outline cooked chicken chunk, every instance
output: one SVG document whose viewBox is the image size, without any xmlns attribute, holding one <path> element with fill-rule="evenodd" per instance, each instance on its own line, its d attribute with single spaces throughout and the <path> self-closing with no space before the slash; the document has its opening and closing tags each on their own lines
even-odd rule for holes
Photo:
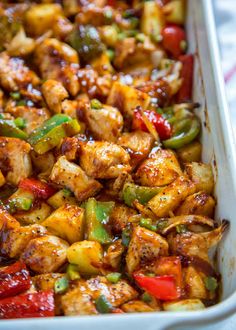
<svg viewBox="0 0 236 330">
<path fill-rule="evenodd" d="M 93 135 L 96 139 L 101 140 L 112 142 L 116 142 L 117 139 L 121 132 L 123 125 L 123 118 L 121 114 L 118 109 L 107 105 L 103 105 L 101 109 L 93 109 L 88 106 L 85 112 L 85 117 L 89 128 Z"/>
<path fill-rule="evenodd" d="M 89 315 L 98 314 L 95 305 L 91 296 L 85 292 L 83 294 L 80 289 L 76 288 L 68 292 L 64 295 L 63 295 L 61 300 L 62 308 L 63 311 L 66 316 L 85 315 Z"/>
<path fill-rule="evenodd" d="M 0 207 L 0 243 L 3 240 L 2 235 L 9 230 L 10 230 L 21 227 L 20 226 L 20 223 L 11 215 L 2 207 Z"/>
<path fill-rule="evenodd" d="M 43 154 L 39 154 L 33 151 L 30 154 L 33 165 L 37 172 L 41 173 L 42 176 L 47 177 L 48 177 L 51 172 L 52 169 L 55 162 L 55 158 L 52 152 L 50 152 L 50 151 Z"/>
<path fill-rule="evenodd" d="M 135 131 L 133 132 L 127 133 L 123 133 L 119 138 L 117 143 L 127 150 L 129 153 L 131 157 L 131 165 L 136 166 L 139 162 L 147 157 L 153 145 L 154 141 L 154 139 L 151 134 L 141 131 Z"/>
<path fill-rule="evenodd" d="M 147 204 L 148 208 L 158 217 L 168 217 L 170 212 L 173 212 L 184 199 L 195 192 L 195 186 L 190 180 L 183 176 L 179 176 L 179 177 L 150 200 Z"/>
<path fill-rule="evenodd" d="M 181 168 L 175 155 L 173 151 L 169 150 L 160 149 L 156 152 L 151 154 L 150 157 L 145 160 L 139 167 L 135 175 L 136 180 L 140 185 L 153 187 L 158 186 L 164 186 L 169 184 L 175 180 L 178 176 L 182 174 Z"/>
<path fill-rule="evenodd" d="M 168 240 L 171 252 L 174 254 L 188 256 L 195 256 L 203 259 L 209 262 L 208 252 L 210 248 L 216 245 L 221 239 L 224 232 L 228 227 L 228 222 L 224 221 L 219 227 L 213 230 L 208 232 L 198 233 L 188 232 L 180 234 L 176 234 L 172 233 L 168 235 Z"/>
<path fill-rule="evenodd" d="M 124 251 L 124 247 L 121 241 L 122 240 L 118 240 L 116 241 L 110 245 L 106 252 L 106 255 L 104 256 L 103 263 L 109 266 L 113 269 L 117 271 L 121 268 L 120 267 L 122 255 Z"/>
<path fill-rule="evenodd" d="M 8 109 L 8 112 L 12 114 L 15 117 L 20 117 L 26 120 L 26 126 L 25 130 L 29 135 L 32 131 L 42 125 L 42 123 L 50 117 L 48 110 L 45 108 L 39 108 L 24 106 L 15 106 L 17 107 L 12 107 Z"/>
<path fill-rule="evenodd" d="M 55 80 L 49 79 L 44 82 L 42 86 L 42 92 L 48 106 L 50 110 L 54 113 L 61 113 L 62 111 L 62 101 L 69 96 L 67 91 L 62 84 L 62 83 Z"/>
<path fill-rule="evenodd" d="M 79 65 L 79 61 L 78 56 L 76 51 L 68 45 L 59 41 L 56 39 L 51 38 L 45 40 L 36 48 L 35 55 L 36 62 L 42 75 L 43 79 L 50 79 L 57 80 L 62 83 L 71 95 L 74 96 L 78 93 L 80 87 L 78 80 L 77 73 Z"/>
<path fill-rule="evenodd" d="M 96 142 L 81 143 L 80 154 L 80 164 L 87 174 L 88 175 L 95 178 L 106 179 L 116 178 L 121 173 L 125 171 L 130 172 L 131 168 L 129 164 L 130 158 L 127 152 L 121 147 L 113 143 L 96 141 Z"/>
<path fill-rule="evenodd" d="M 32 170 L 30 157 L 29 153 L 31 149 L 30 145 L 24 141 L 16 138 L 0 137 L 0 167 L 7 181 L 8 182 L 18 186 L 19 181 L 31 175 Z"/>
<path fill-rule="evenodd" d="M 82 201 L 89 197 L 93 196 L 102 188 L 101 184 L 97 181 L 93 179 L 88 177 L 85 172 L 81 168 L 81 167 L 73 163 L 68 161 L 65 156 L 61 156 L 55 164 L 52 170 L 50 177 L 52 181 L 63 186 L 65 186 L 75 193 L 75 195 L 79 201 Z"/>
<path fill-rule="evenodd" d="M 128 207 L 123 204 L 120 204 L 116 203 L 115 207 L 114 207 L 110 216 L 110 222 L 112 226 L 112 230 L 116 233 L 122 233 L 122 231 L 126 226 L 129 222 L 129 218 L 137 214 L 137 212 L 133 209 Z"/>
<path fill-rule="evenodd" d="M 5 231 L 5 233 L 2 241 L 1 252 L 11 258 L 18 258 L 24 251 L 28 243 L 33 239 L 45 235 L 47 231 L 44 227 L 40 225 L 35 224 L 28 226 L 15 228 L 11 230 Z"/>
<path fill-rule="evenodd" d="M 36 74 L 27 67 L 22 59 L 13 57 L 9 57 L 4 51 L 0 55 L 0 85 L 8 91 L 15 91 L 27 89 L 28 84 L 34 86 L 38 85 L 40 81 Z"/>
<path fill-rule="evenodd" d="M 184 268 L 184 281 L 186 284 L 186 288 L 185 288 L 188 294 L 188 297 L 191 298 L 206 299 L 208 298 L 208 294 L 203 278 L 199 272 L 192 266 L 188 266 L 185 270 Z"/>
<path fill-rule="evenodd" d="M 159 256 L 166 255 L 168 254 L 168 243 L 163 237 L 158 234 L 143 227 L 138 226 L 134 228 L 126 257 L 127 269 L 130 274 L 135 270 L 136 270 L 143 264 L 148 263 L 155 259 Z"/>
<path fill-rule="evenodd" d="M 16 213 L 14 213 L 14 217 L 23 225 L 38 224 L 45 220 L 50 214 L 52 211 L 52 209 L 47 203 L 43 202 L 38 202 L 33 205 L 29 211 L 19 211 Z"/>
<path fill-rule="evenodd" d="M 56 281 L 59 279 L 64 277 L 66 275 L 59 273 L 45 273 L 47 274 L 42 274 L 32 277 L 33 284 L 34 284 L 37 290 L 54 290 L 54 286 Z"/>
<path fill-rule="evenodd" d="M 199 192 L 192 195 L 188 196 L 185 200 L 175 212 L 175 215 L 194 214 L 202 215 L 205 216 L 212 217 L 214 213 L 215 203 L 215 202 L 214 198 L 204 192 Z"/>
<path fill-rule="evenodd" d="M 46 236 L 36 238 L 31 240 L 26 247 L 21 257 L 28 267 L 37 273 L 45 273 L 54 272 L 58 270 L 60 266 L 62 266 L 66 261 L 66 251 L 69 246 L 67 242 L 55 236 L 46 235 Z"/>
</svg>

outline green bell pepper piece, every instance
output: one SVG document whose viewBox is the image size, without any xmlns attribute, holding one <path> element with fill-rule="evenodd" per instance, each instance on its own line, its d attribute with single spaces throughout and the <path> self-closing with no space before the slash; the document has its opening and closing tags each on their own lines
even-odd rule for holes
<svg viewBox="0 0 236 330">
<path fill-rule="evenodd" d="M 18 128 L 14 122 L 15 121 L 9 120 L 0 119 L 0 136 L 12 137 L 22 139 L 24 140 L 27 139 L 28 135 L 25 132 Z"/>
<path fill-rule="evenodd" d="M 111 304 L 104 295 L 100 295 L 95 301 L 95 305 L 98 312 L 103 314 L 110 313 L 112 311 L 113 307 Z"/>
<path fill-rule="evenodd" d="M 62 114 L 57 114 L 52 117 L 44 122 L 42 125 L 35 130 L 34 131 L 29 137 L 28 142 L 33 145 L 37 143 L 37 142 L 54 128 L 64 123 L 72 120 L 69 116 Z"/>
<path fill-rule="evenodd" d="M 118 272 L 112 272 L 114 273 L 110 273 L 106 275 L 107 280 L 112 283 L 115 284 L 120 280 L 122 274 Z"/>
<path fill-rule="evenodd" d="M 80 274 L 79 274 L 77 265 L 71 264 L 69 264 L 67 268 L 67 274 L 70 279 L 71 280 L 75 280 L 80 279 Z"/>
<path fill-rule="evenodd" d="M 200 124 L 197 118 L 194 118 L 191 123 L 189 130 L 186 132 L 181 132 L 175 136 L 174 136 L 171 138 L 163 141 L 163 144 L 165 148 L 178 149 L 191 142 L 196 138 L 200 131 Z"/>
<path fill-rule="evenodd" d="M 124 201 L 128 206 L 132 206 L 134 200 L 138 200 L 139 202 L 140 203 L 144 205 L 145 204 L 152 198 L 160 192 L 163 188 L 161 187 L 153 187 L 139 186 L 132 183 L 126 183 L 123 188 L 122 195 Z"/>
<path fill-rule="evenodd" d="M 42 137 L 34 143 L 32 143 L 32 145 L 35 151 L 39 154 L 43 154 L 57 146 L 60 142 L 62 138 L 69 136 L 72 136 L 80 132 L 80 126 L 77 120 L 75 118 L 74 120 L 70 120 L 59 125 L 53 128 Z"/>
<path fill-rule="evenodd" d="M 101 242 L 99 243 L 104 244 L 111 243 L 112 239 L 112 238 L 104 226 L 104 224 L 107 224 L 109 220 L 109 216 L 115 204 L 114 202 L 100 202 L 95 200 L 97 199 L 93 198 L 89 198 L 85 205 L 85 210 L 87 230 L 87 234 L 88 240 Z"/>
<path fill-rule="evenodd" d="M 63 278 L 60 278 L 56 281 L 54 286 L 54 290 L 56 294 L 61 294 L 65 292 L 69 287 L 69 282 L 67 278 L 65 277 L 61 277 Z"/>
</svg>

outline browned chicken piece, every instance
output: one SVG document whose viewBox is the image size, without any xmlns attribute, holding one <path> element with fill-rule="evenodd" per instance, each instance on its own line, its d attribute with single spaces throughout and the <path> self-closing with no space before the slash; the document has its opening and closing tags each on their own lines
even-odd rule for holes
<svg viewBox="0 0 236 330">
<path fill-rule="evenodd" d="M 204 275 L 202 274 L 192 266 L 188 266 L 188 267 L 183 269 L 184 280 L 185 286 L 185 291 L 186 291 L 189 298 L 208 299 L 209 297 L 210 299 L 208 290 L 206 288 L 204 281 Z"/>
<path fill-rule="evenodd" d="M 134 271 L 138 269 L 142 265 L 148 263 L 152 261 L 160 256 L 167 255 L 168 253 L 168 243 L 163 237 L 158 234 L 143 227 L 138 226 L 134 228 L 126 257 L 127 269 L 130 274 Z"/>
<path fill-rule="evenodd" d="M 215 203 L 216 205 L 214 198 L 204 192 L 199 192 L 192 195 L 188 196 L 185 200 L 178 208 L 175 212 L 175 215 L 194 214 L 202 215 L 205 216 L 212 217 L 214 213 Z"/>
<path fill-rule="evenodd" d="M 5 178 L 1 170 L 0 171 L 0 187 L 2 187 L 6 182 Z"/>
<path fill-rule="evenodd" d="M 61 113 L 62 111 L 62 101 L 67 98 L 69 96 L 67 91 L 64 87 L 61 82 L 55 80 L 49 79 L 44 82 L 42 86 L 42 92 L 48 106 L 50 110 L 54 113 Z"/>
<path fill-rule="evenodd" d="M 154 82 L 151 81 L 145 82 L 136 87 L 138 89 L 143 92 L 147 93 L 152 99 L 152 103 L 156 105 L 156 106 L 163 107 L 167 105 L 169 101 L 171 92 L 169 83 L 163 79 L 164 80 L 161 79 Z"/>
<path fill-rule="evenodd" d="M 77 75 L 78 70 L 79 66 L 79 60 L 77 52 L 72 48 L 68 45 L 53 38 L 44 40 L 36 49 L 35 52 L 35 61 L 38 66 L 41 73 L 43 79 L 52 79 L 61 82 L 71 95 L 74 96 L 79 92 L 80 87 Z"/>
<path fill-rule="evenodd" d="M 65 156 L 61 156 L 56 163 L 55 163 L 51 173 L 50 178 L 53 182 L 66 187 L 73 191 L 76 197 L 79 201 L 83 201 L 89 197 L 94 196 L 103 186 L 97 181 L 87 176 L 80 166 L 68 161 Z"/>
<path fill-rule="evenodd" d="M 136 39 L 134 38 L 125 38 L 125 39 L 120 41 L 116 44 L 115 53 L 115 57 L 114 64 L 116 68 L 122 68 L 127 61 L 127 57 L 128 58 L 135 53 L 136 45 Z"/>
<path fill-rule="evenodd" d="M 78 139 L 74 137 L 66 137 L 68 138 L 64 138 L 61 147 L 61 153 L 66 156 L 67 160 L 72 161 L 76 160 L 77 158 L 80 147 L 80 144 L 79 139 Z"/>
<path fill-rule="evenodd" d="M 47 203 L 43 202 L 38 202 L 33 205 L 29 211 L 19 211 L 16 213 L 14 213 L 14 217 L 23 225 L 38 224 L 45 220 L 51 213 L 52 211 L 52 209 Z"/>
<path fill-rule="evenodd" d="M 36 74 L 27 67 L 22 59 L 13 57 L 9 57 L 4 51 L 0 55 L 0 85 L 9 92 L 14 91 L 22 90 L 26 90 L 29 84 L 33 86 L 38 85 L 40 81 Z"/>
<path fill-rule="evenodd" d="M 152 147 L 154 143 L 154 139 L 152 135 L 149 133 L 141 131 L 135 131 L 133 132 L 123 133 L 119 138 L 117 142 L 120 145 L 129 152 L 131 159 L 131 165 L 134 167 L 142 160 L 146 158 L 151 150 Z"/>
<path fill-rule="evenodd" d="M 107 100 L 107 104 L 111 105 L 118 108 L 121 112 L 123 114 L 127 117 L 132 117 L 134 109 L 138 106 L 140 106 L 145 110 L 148 106 L 151 100 L 148 94 L 140 91 L 133 87 L 129 86 L 128 86 L 117 81 L 115 82 L 114 82 L 110 90 L 110 92 Z"/>
<path fill-rule="evenodd" d="M 16 228 L 18 228 L 20 227 L 20 223 L 11 215 L 7 212 L 4 208 L 0 207 L 0 241 L 1 243 L 3 239 L 2 237 L 4 236 L 5 232 L 7 232 Z"/>
<path fill-rule="evenodd" d="M 62 309 L 64 313 L 66 316 L 87 315 L 91 315 L 98 314 L 97 310 L 96 309 L 95 304 L 91 296 L 85 292 L 81 292 L 80 288 L 76 288 L 72 290 L 63 295 L 61 299 Z"/>
<path fill-rule="evenodd" d="M 221 225 L 217 228 L 211 231 L 201 233 L 185 232 L 187 233 L 178 234 L 170 233 L 167 238 L 169 243 L 170 250 L 174 255 L 195 256 L 209 262 L 208 250 L 217 244 L 221 239 L 226 229 L 228 228 L 229 224 L 227 221 L 223 221 Z"/>
<path fill-rule="evenodd" d="M 107 142 L 94 141 L 94 142 L 81 143 L 80 154 L 80 165 L 90 177 L 104 179 L 109 179 L 118 177 L 119 174 L 125 171 L 129 172 L 131 169 L 129 162 L 130 158 L 129 154 L 121 147 L 116 144 Z"/>
<path fill-rule="evenodd" d="M 43 236 L 47 233 L 47 231 L 44 227 L 40 225 L 35 224 L 33 225 L 27 226 L 23 227 L 23 226 L 6 231 L 4 231 L 4 235 L 2 239 L 2 241 L 1 252 L 11 258 L 18 258 L 24 251 L 28 243 L 33 239 Z"/>
<path fill-rule="evenodd" d="M 119 239 L 110 245 L 106 252 L 106 254 L 104 257 L 103 262 L 104 264 L 109 266 L 114 270 L 118 271 L 120 268 L 122 255 L 124 251 L 124 247 L 121 240 Z"/>
<path fill-rule="evenodd" d="M 190 178 L 195 184 L 197 192 L 198 191 L 203 191 L 207 193 L 208 194 L 212 194 L 214 187 L 214 177 L 211 165 L 198 162 L 193 162 L 185 165 L 185 168 L 186 172 Z"/>
<path fill-rule="evenodd" d="M 36 289 L 40 291 L 49 290 L 54 290 L 54 286 L 56 281 L 59 279 L 64 277 L 65 275 L 66 274 L 58 273 L 46 273 L 44 274 L 37 275 L 33 277 L 32 278 L 33 284 L 35 285 Z"/>
<path fill-rule="evenodd" d="M 179 176 L 179 177 L 150 200 L 147 204 L 148 210 L 150 210 L 158 217 L 168 217 L 170 213 L 174 211 L 184 199 L 195 192 L 195 185 L 187 178 L 183 176 Z"/>
<path fill-rule="evenodd" d="M 110 216 L 110 220 L 112 227 L 112 231 L 115 233 L 122 233 L 122 231 L 126 226 L 129 222 L 129 218 L 137 214 L 137 212 L 133 209 L 128 207 L 123 204 L 120 204 L 116 203 L 115 207 L 114 207 Z"/>
<path fill-rule="evenodd" d="M 86 281 L 85 287 L 87 287 L 87 292 L 91 294 L 93 298 L 93 299 L 97 299 L 100 295 L 104 295 L 107 299 L 112 305 L 112 306 L 116 307 L 128 301 L 136 298 L 138 294 L 136 290 L 131 286 L 130 286 L 126 280 L 120 280 L 115 284 L 110 283 L 106 278 L 106 277 L 101 276 L 97 276 Z M 81 290 L 85 289 L 84 288 L 84 285 L 82 283 Z"/>
<path fill-rule="evenodd" d="M 29 134 L 38 127 L 42 125 L 42 123 L 50 117 L 49 112 L 46 108 L 39 108 L 24 106 L 15 106 L 17 107 L 12 107 L 8 108 L 8 112 L 12 114 L 15 117 L 20 117 L 26 120 L 26 126 L 25 130 L 27 134 Z"/>
<path fill-rule="evenodd" d="M 133 313 L 148 312 L 152 312 L 157 311 L 149 306 L 149 305 L 142 301 L 138 300 L 132 300 L 122 305 L 121 308 L 124 312 L 129 313 Z"/>
<path fill-rule="evenodd" d="M 77 100 L 65 100 L 61 103 L 62 113 L 63 113 L 69 116 L 74 119 L 77 119 L 77 112 L 79 108 L 79 105 Z"/>
<path fill-rule="evenodd" d="M 10 183 L 17 185 L 23 179 L 31 175 L 32 171 L 31 162 L 29 152 L 30 154 L 31 147 L 28 143 L 20 139 L 7 137 L 0 137 L 0 168 L 6 179 Z"/>
<path fill-rule="evenodd" d="M 139 167 L 135 175 L 135 179 L 138 184 L 145 186 L 149 186 L 153 187 L 158 186 L 164 186 L 169 184 L 173 182 L 176 178 L 182 174 L 182 171 L 179 164 L 174 152 L 170 150 L 159 149 L 155 153 L 151 153 L 150 157 L 145 160 Z"/>
<path fill-rule="evenodd" d="M 52 152 L 47 152 L 43 154 L 39 154 L 33 151 L 31 151 L 30 156 L 35 170 L 40 173 L 40 176 L 47 177 L 49 176 L 54 165 L 55 161 L 55 157 Z"/>
<path fill-rule="evenodd" d="M 67 257 L 66 256 L 66 251 L 69 246 L 67 242 L 55 236 L 49 235 L 44 235 L 46 236 L 39 237 L 31 240 L 26 247 L 22 255 L 21 254 L 21 259 L 25 262 L 28 267 L 37 273 L 48 273 L 57 271 L 66 261 Z"/>
<path fill-rule="evenodd" d="M 65 240 L 71 244 L 75 242 L 81 241 L 83 239 L 84 229 L 84 210 L 76 205 L 64 204 L 53 212 L 48 218 L 43 221 L 42 225 L 46 227 L 49 232 Z"/>
<path fill-rule="evenodd" d="M 85 118 L 89 129 L 93 135 L 95 139 L 100 140 L 112 142 L 116 142 L 116 141 L 122 130 L 123 126 L 123 117 L 117 108 L 107 105 L 103 105 L 101 109 L 92 109 L 91 107 L 87 107 L 85 111 Z"/>
</svg>

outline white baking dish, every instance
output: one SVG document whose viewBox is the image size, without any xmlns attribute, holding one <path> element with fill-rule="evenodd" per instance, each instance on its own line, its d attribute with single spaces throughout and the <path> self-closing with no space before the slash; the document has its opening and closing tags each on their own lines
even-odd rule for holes
<svg viewBox="0 0 236 330">
<path fill-rule="evenodd" d="M 230 230 L 221 243 L 217 253 L 218 265 L 222 278 L 223 285 L 222 292 L 222 302 L 205 310 L 194 312 L 183 312 L 173 313 L 165 312 L 134 314 L 75 317 L 61 317 L 40 319 L 0 320 L 0 330 L 37 330 L 41 329 L 50 330 L 66 329 L 71 330 L 102 330 L 106 329 L 113 330 L 127 329 L 131 330 L 184 329 L 194 329 L 204 325 L 204 329 L 212 328 L 211 324 L 220 322 L 236 310 L 236 274 L 236 261 L 235 257 L 236 245 L 236 222 L 233 218 L 236 214 L 236 150 L 224 90 L 224 86 L 219 62 L 219 58 L 211 0 L 189 0 L 187 27 L 190 52 L 196 52 L 194 91 L 194 100 L 201 103 L 201 107 L 197 111 L 203 123 L 202 127 L 203 161 L 212 163 L 215 172 L 216 184 L 215 194 L 217 202 L 216 218 L 220 220 L 224 218 L 230 220 L 231 224 Z"/>
</svg>

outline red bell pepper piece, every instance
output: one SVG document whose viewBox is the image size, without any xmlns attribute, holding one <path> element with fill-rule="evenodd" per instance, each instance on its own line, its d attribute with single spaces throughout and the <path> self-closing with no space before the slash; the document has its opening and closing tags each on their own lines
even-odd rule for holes
<svg viewBox="0 0 236 330">
<path fill-rule="evenodd" d="M 138 273 L 134 273 L 134 278 L 138 285 L 143 289 L 158 299 L 166 301 L 167 300 L 175 300 L 179 298 L 180 296 L 179 292 L 176 285 L 175 277 L 172 275 L 167 275 L 151 277 Z"/>
<path fill-rule="evenodd" d="M 3 298 L 16 295 L 20 293 L 29 289 L 31 284 L 30 277 L 28 270 L 26 269 L 26 265 L 22 262 L 17 262 L 13 264 L 0 270 L 0 298 Z"/>
<path fill-rule="evenodd" d="M 193 74 L 194 62 L 194 58 L 192 54 L 186 54 L 188 55 L 183 55 L 179 57 L 179 61 L 181 61 L 183 66 L 181 72 L 180 76 L 183 80 L 182 84 L 179 91 L 178 92 L 177 97 L 177 101 L 180 103 L 190 101 L 192 97 Z"/>
<path fill-rule="evenodd" d="M 165 49 L 169 52 L 176 58 L 178 57 L 185 52 L 186 35 L 184 29 L 176 25 L 171 25 L 164 27 L 161 34 L 162 36 L 162 44 Z"/>
<path fill-rule="evenodd" d="M 148 119 L 154 126 L 161 140 L 163 140 L 167 139 L 171 137 L 171 127 L 167 120 L 157 113 L 155 111 L 145 110 L 144 113 Z M 147 132 L 148 132 L 148 130 L 143 120 L 142 113 L 138 110 L 140 109 L 135 109 L 134 112 L 132 125 L 132 129 L 135 130 L 141 130 Z"/>
<path fill-rule="evenodd" d="M 143 273 L 139 272 L 134 273 L 134 278 L 140 287 L 147 291 L 152 295 L 161 300 L 174 300 L 180 298 L 181 294 L 182 282 L 182 273 L 181 262 L 180 257 L 176 256 L 171 256 L 169 257 L 161 257 L 153 266 L 154 273 L 158 275 L 154 277 L 146 276 Z"/>
<path fill-rule="evenodd" d="M 51 186 L 48 184 L 37 179 L 31 178 L 26 178 L 21 181 L 19 185 L 19 188 L 23 188 L 21 189 L 32 192 L 34 194 L 35 198 L 42 199 L 47 199 L 52 196 L 55 192 L 55 189 Z"/>
<path fill-rule="evenodd" d="M 0 300 L 0 319 L 24 318 L 31 317 L 47 317 L 54 316 L 54 301 L 53 290 L 43 291 L 39 292 L 20 295 L 13 297 L 7 298 Z"/>
</svg>

